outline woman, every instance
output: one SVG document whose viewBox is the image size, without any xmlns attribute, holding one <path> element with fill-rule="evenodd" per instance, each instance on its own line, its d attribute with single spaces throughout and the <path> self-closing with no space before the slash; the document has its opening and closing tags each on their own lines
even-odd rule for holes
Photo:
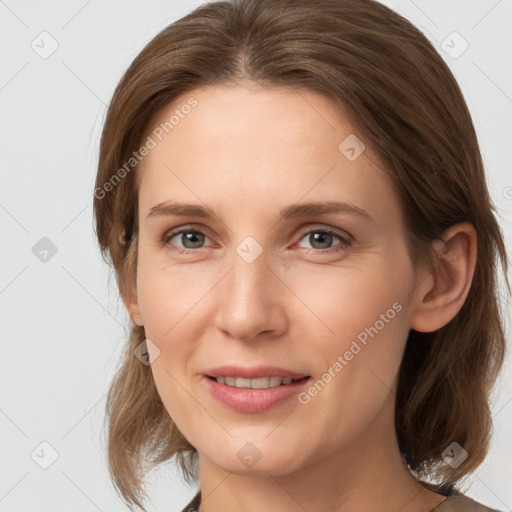
<svg viewBox="0 0 512 512">
<path fill-rule="evenodd" d="M 200 481 L 197 495 L 184 510 L 381 511 L 421 512 L 490 509 L 459 493 L 455 484 L 481 464 L 488 447 L 491 424 L 489 393 L 504 359 L 504 336 L 497 295 L 497 259 L 507 269 L 507 255 L 486 186 L 482 160 L 470 115 L 454 76 L 424 36 L 406 20 L 374 0 L 244 0 L 208 3 L 164 29 L 137 56 L 114 93 L 103 130 L 94 202 L 97 236 L 104 255 L 113 265 L 122 298 L 133 323 L 123 360 L 110 389 L 107 406 L 109 470 L 126 504 L 143 509 L 143 474 L 163 461 L 176 460 L 188 483 Z"/>
</svg>

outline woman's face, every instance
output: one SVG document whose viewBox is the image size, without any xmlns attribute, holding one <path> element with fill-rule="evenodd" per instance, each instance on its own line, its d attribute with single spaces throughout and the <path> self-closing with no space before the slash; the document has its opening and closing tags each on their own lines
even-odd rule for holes
<svg viewBox="0 0 512 512">
<path fill-rule="evenodd" d="M 288 473 L 337 453 L 355 457 L 367 455 L 370 439 L 380 442 L 394 437 L 393 413 L 396 378 L 418 298 L 414 270 L 406 249 L 403 215 L 390 181 L 369 144 L 350 124 L 332 100 L 312 92 L 247 84 L 227 87 L 209 87 L 182 95 L 160 115 L 152 128 L 140 171 L 137 298 L 128 304 L 133 319 L 144 327 L 153 360 L 151 368 L 160 397 L 179 430 L 209 463 L 235 473 L 268 471 L 275 475 Z M 296 383 L 263 389 L 283 382 L 278 377 L 307 377 Z M 224 385 L 210 378 L 213 374 L 231 377 Z"/>
</svg>

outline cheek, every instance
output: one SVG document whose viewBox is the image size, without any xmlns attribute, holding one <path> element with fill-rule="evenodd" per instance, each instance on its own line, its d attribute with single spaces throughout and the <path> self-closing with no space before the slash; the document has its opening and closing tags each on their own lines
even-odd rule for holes
<svg viewBox="0 0 512 512">
<path fill-rule="evenodd" d="M 352 441 L 369 428 L 380 429 L 374 423 L 383 410 L 384 417 L 392 423 L 392 410 L 395 390 L 394 385 L 399 370 L 408 329 L 404 306 L 398 301 L 391 302 L 395 297 L 391 294 L 364 306 L 360 304 L 356 310 L 347 315 L 342 311 L 331 318 L 336 335 L 324 340 L 321 345 L 317 344 L 310 354 L 311 361 L 323 361 L 324 365 L 316 365 L 320 370 L 315 379 L 299 398 L 301 402 L 299 413 L 307 420 L 308 432 L 330 432 L 329 438 L 324 440 L 322 452 L 325 456 L 345 444 L 350 445 Z M 286 444 L 286 432 L 283 432 L 282 442 Z M 347 305 L 347 310 L 353 310 L 352 306 Z"/>
<path fill-rule="evenodd" d="M 203 301 L 215 283 L 215 275 L 211 270 L 195 269 L 185 266 L 163 266 L 161 262 L 148 260 L 139 266 L 137 284 L 139 308 L 143 319 L 147 337 L 153 337 L 169 346 L 179 337 L 191 338 L 196 330 L 199 324 L 196 320 L 202 315 Z"/>
<path fill-rule="evenodd" d="M 319 326 L 325 334 L 320 338 L 316 337 L 310 353 L 311 361 L 317 361 L 319 383 L 303 396 L 304 402 L 329 404 L 328 414 L 334 431 L 342 427 L 336 423 L 339 419 L 336 409 L 342 414 L 369 420 L 383 404 L 389 394 L 398 373 L 409 328 L 409 320 L 407 310 L 408 292 L 412 268 L 407 266 L 407 259 L 400 260 L 396 250 L 394 260 L 381 257 L 367 260 L 367 264 L 358 268 L 339 268 L 328 277 L 308 276 L 303 278 L 295 289 L 314 314 L 308 314 L 298 321 L 301 325 L 303 334 L 313 323 Z"/>
<path fill-rule="evenodd" d="M 358 338 L 363 343 L 374 336 L 393 338 L 392 331 L 404 318 L 410 277 L 405 263 L 401 264 L 397 258 L 387 258 L 376 254 L 363 257 L 356 263 L 337 267 L 329 266 L 307 269 L 298 267 L 287 273 L 284 280 L 293 291 L 294 296 L 290 295 L 290 302 L 294 303 L 293 310 L 286 305 L 282 307 L 288 311 L 294 311 L 295 317 L 291 323 L 297 322 L 301 324 L 301 329 L 322 329 L 325 334 L 322 344 L 326 343 L 334 348 Z"/>
<path fill-rule="evenodd" d="M 190 376 L 192 372 L 190 364 L 193 360 L 193 354 L 199 346 L 204 326 L 201 298 L 209 288 L 204 280 L 183 268 L 179 271 L 172 269 L 163 270 L 149 264 L 139 275 L 138 288 L 139 305 L 144 323 L 146 337 L 153 341 L 159 349 L 159 355 L 151 365 L 154 382 L 165 408 L 181 432 L 188 434 L 195 428 L 191 418 L 197 417 L 197 404 L 191 397 L 191 387 Z"/>
<path fill-rule="evenodd" d="M 198 406 L 197 399 L 194 397 L 195 393 L 190 384 L 178 370 L 179 363 L 173 366 L 169 361 L 168 354 L 162 353 L 161 357 L 152 362 L 151 369 L 155 386 L 166 411 L 172 421 L 189 442 L 195 446 L 197 442 L 204 434 L 204 422 L 198 420 L 204 412 L 202 408 Z M 175 354 L 176 358 L 180 358 L 180 354 Z M 222 431 L 216 434 L 222 434 Z"/>
</svg>

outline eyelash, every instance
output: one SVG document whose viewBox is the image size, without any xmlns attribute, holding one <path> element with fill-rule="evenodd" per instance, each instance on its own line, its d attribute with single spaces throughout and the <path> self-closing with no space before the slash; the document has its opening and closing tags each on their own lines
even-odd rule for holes
<svg viewBox="0 0 512 512">
<path fill-rule="evenodd" d="M 352 241 L 351 237 L 342 235 L 338 232 L 332 229 L 326 228 L 320 229 L 311 229 L 302 233 L 299 239 L 299 243 L 306 235 L 313 233 L 319 233 L 332 235 L 340 240 L 340 243 L 331 248 L 323 249 L 316 249 L 300 248 L 305 250 L 309 253 L 312 252 L 316 254 L 328 254 L 340 252 L 349 246 Z M 181 228 L 176 230 L 165 233 L 162 239 L 162 245 L 165 246 L 170 247 L 170 240 L 180 234 L 187 233 L 191 233 L 207 235 L 201 231 L 192 229 Z M 171 250 L 184 254 L 197 254 L 197 251 L 203 248 L 193 249 L 183 249 L 172 247 Z"/>
</svg>

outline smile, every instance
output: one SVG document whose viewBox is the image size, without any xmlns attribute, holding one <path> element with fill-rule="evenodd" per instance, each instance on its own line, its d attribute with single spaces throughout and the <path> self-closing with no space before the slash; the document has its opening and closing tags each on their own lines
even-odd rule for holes
<svg viewBox="0 0 512 512">
<path fill-rule="evenodd" d="M 283 385 L 288 385 L 303 379 L 295 379 L 275 376 L 250 379 L 241 377 L 219 376 L 215 378 L 210 377 L 218 383 L 231 387 L 247 389 L 264 389 L 271 388 Z"/>
<path fill-rule="evenodd" d="M 208 376 L 204 375 L 202 380 L 206 385 L 206 391 L 220 403 L 227 408 L 244 413 L 260 413 L 283 404 L 302 391 L 311 377 L 307 376 L 300 378 L 272 376 L 253 378 L 248 378 L 228 376 Z"/>
</svg>

